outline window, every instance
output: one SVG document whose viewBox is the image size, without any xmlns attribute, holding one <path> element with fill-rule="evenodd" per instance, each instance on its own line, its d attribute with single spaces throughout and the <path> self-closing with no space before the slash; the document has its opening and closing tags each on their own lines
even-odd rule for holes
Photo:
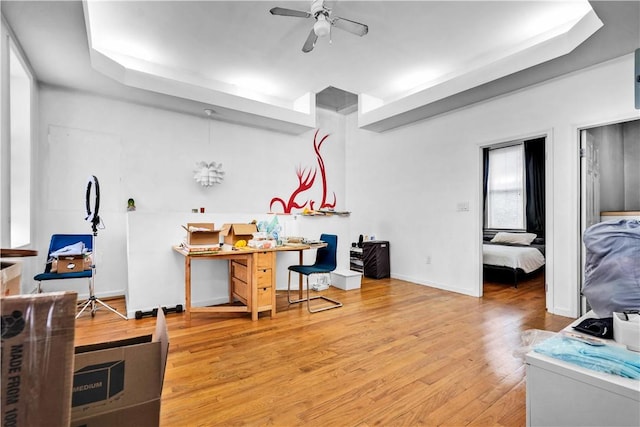
<svg viewBox="0 0 640 427">
<path fill-rule="evenodd" d="M 486 227 L 490 229 L 525 229 L 525 207 L 524 144 L 520 144 L 488 150 L 488 169 L 486 203 Z"/>
<path fill-rule="evenodd" d="M 3 185 L 8 191 L 2 191 L 2 204 L 7 207 L 2 209 L 2 223 L 4 230 L 2 244 L 13 248 L 25 246 L 31 244 L 31 200 L 32 120 L 31 116 L 32 104 L 33 78 L 21 55 L 19 48 L 15 45 L 3 20 L 2 37 L 3 48 L 2 53 L 2 72 L 7 74 L 8 78 L 2 78 L 2 92 L 9 95 L 3 96 L 2 107 L 8 112 L 2 114 L 2 127 L 6 126 L 7 132 L 3 132 L 2 151 L 7 156 L 2 156 L 3 179 L 7 179 L 8 183 Z"/>
</svg>

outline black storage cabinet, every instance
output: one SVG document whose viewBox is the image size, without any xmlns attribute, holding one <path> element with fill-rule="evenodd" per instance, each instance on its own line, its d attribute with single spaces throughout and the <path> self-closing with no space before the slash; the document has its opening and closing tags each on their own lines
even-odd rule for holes
<svg viewBox="0 0 640 427">
<path fill-rule="evenodd" d="M 388 241 L 387 241 L 367 241 L 363 243 L 363 256 L 364 276 L 370 278 L 378 279 L 390 277 L 389 243 Z"/>
</svg>

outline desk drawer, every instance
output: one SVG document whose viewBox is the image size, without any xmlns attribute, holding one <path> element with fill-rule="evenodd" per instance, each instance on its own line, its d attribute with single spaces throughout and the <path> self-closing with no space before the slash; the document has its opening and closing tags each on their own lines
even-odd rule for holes
<svg viewBox="0 0 640 427">
<path fill-rule="evenodd" d="M 240 264 L 246 266 L 247 264 L 247 260 L 243 258 L 244 259 L 233 259 L 233 261 L 232 262 Z"/>
<path fill-rule="evenodd" d="M 269 252 L 261 252 L 257 253 L 255 258 L 254 258 L 257 262 L 257 270 L 269 268 L 268 269 L 273 268 L 273 263 L 275 252 L 271 251 Z"/>
<path fill-rule="evenodd" d="M 247 282 L 248 275 L 247 273 L 247 269 L 246 265 L 241 264 L 235 261 L 234 260 L 231 264 L 231 274 L 232 278 L 235 278 L 245 282 Z"/>
<path fill-rule="evenodd" d="M 272 288 L 270 287 L 261 287 L 259 288 L 258 289 L 258 307 L 272 306 Z"/>
<path fill-rule="evenodd" d="M 240 298 L 245 305 L 250 296 L 250 292 L 248 286 L 246 282 L 239 280 L 235 278 L 232 278 L 233 293 Z"/>
<path fill-rule="evenodd" d="M 260 269 L 258 270 L 256 275 L 257 281 L 257 286 L 260 287 L 270 287 L 273 285 L 272 282 L 272 269 L 268 268 L 270 269 Z"/>
</svg>

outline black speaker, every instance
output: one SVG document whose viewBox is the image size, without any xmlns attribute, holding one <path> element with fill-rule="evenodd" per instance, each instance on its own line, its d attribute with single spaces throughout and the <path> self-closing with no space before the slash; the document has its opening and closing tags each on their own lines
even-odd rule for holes
<svg viewBox="0 0 640 427">
<path fill-rule="evenodd" d="M 635 108 L 640 110 L 640 48 L 635 50 L 635 68 L 634 77 L 635 99 Z"/>
</svg>

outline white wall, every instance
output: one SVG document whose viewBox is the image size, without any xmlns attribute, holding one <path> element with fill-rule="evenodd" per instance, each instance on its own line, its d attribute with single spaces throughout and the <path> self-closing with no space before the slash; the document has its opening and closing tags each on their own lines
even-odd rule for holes
<svg viewBox="0 0 640 427">
<path fill-rule="evenodd" d="M 355 113 L 347 118 L 320 110 L 320 131 L 333 134 L 322 150 L 330 166 L 329 189 L 337 191 L 339 210 L 352 210 L 343 244 L 356 239 L 358 234 L 375 234 L 378 239 L 390 240 L 392 276 L 469 295 L 480 295 L 480 146 L 535 135 L 547 135 L 548 174 L 547 279 L 550 286 L 549 311 L 576 317 L 578 296 L 578 129 L 638 116 L 633 107 L 633 57 L 628 56 L 518 92 L 382 134 L 357 129 Z M 311 146 L 313 132 L 293 136 L 213 121 L 210 144 L 206 119 L 46 87 L 41 93 L 38 234 L 37 241 L 40 248 L 46 247 L 51 232 L 87 232 L 83 208 L 84 183 L 57 190 L 77 193 L 77 205 L 52 208 L 54 189 L 47 180 L 72 172 L 63 164 L 51 164 L 51 146 L 47 136 L 51 125 L 70 130 L 71 140 L 109 140 L 113 146 L 89 151 L 102 176 L 114 201 L 100 211 L 108 228 L 99 234 L 104 249 L 99 293 L 116 294 L 126 289 L 125 207 L 127 198 L 135 197 L 139 212 L 187 213 L 203 205 L 209 213 L 258 215 L 266 212 L 272 196 L 288 196 L 295 187 L 294 167 L 316 164 Z M 210 160 L 222 162 L 227 173 L 225 183 L 212 189 L 200 189 L 190 177 L 195 161 Z M 456 212 L 459 202 L 469 202 L 469 212 Z M 108 163 L 120 149 L 119 160 Z"/>
<path fill-rule="evenodd" d="M 574 317 L 578 312 L 579 223 L 578 207 L 579 195 L 578 128 L 639 116 L 633 101 L 633 56 L 629 55 L 583 71 L 399 129 L 380 134 L 357 129 L 355 116 L 347 122 L 347 195 L 353 210 L 351 228 L 354 236 L 359 233 L 375 233 L 378 238 L 390 241 L 392 276 L 470 295 L 481 293 L 480 274 L 481 268 L 480 147 L 489 143 L 514 140 L 524 136 L 547 135 L 547 161 L 549 185 L 547 189 L 547 281 L 551 290 L 548 300 L 549 312 Z M 469 202 L 469 212 L 457 212 L 459 202 Z M 429 255 L 432 264 L 425 264 Z"/>
<path fill-rule="evenodd" d="M 297 186 L 296 167 L 315 167 L 317 162 L 312 143 L 315 132 L 294 136 L 216 121 L 209 122 L 205 115 L 198 117 L 45 86 L 40 93 L 40 110 L 38 198 L 36 248 L 40 249 L 39 265 L 44 265 L 49 239 L 53 233 L 90 233 L 90 225 L 85 220 L 85 189 L 88 175 L 96 175 L 100 181 L 101 197 L 100 215 L 107 228 L 98 231 L 96 291 L 99 297 L 127 294 L 128 283 L 126 250 L 127 199 L 135 198 L 137 210 L 134 214 L 174 216 L 175 223 L 148 232 L 167 236 L 166 249 L 180 242 L 172 237 L 182 234 L 180 226 L 191 219 L 193 208 L 205 207 L 207 217 L 219 225 L 236 215 L 238 221 L 266 219 L 271 198 L 278 196 L 286 199 Z M 337 195 L 337 210 L 346 210 L 344 173 L 345 161 L 344 117 L 321 109 L 319 113 L 320 136 L 331 134 L 321 147 L 327 171 L 327 190 Z M 204 189 L 193 180 L 193 170 L 197 161 L 221 161 L 226 175 L 222 185 Z M 46 290 L 73 289 L 84 295 L 88 290 L 85 280 L 47 282 Z M 319 171 L 314 187 L 298 201 L 322 198 Z M 334 232 L 332 222 L 324 221 L 319 229 L 306 232 Z M 163 269 L 167 266 L 149 257 L 147 268 Z M 340 234 L 348 235 L 348 225 L 340 224 Z M 348 266 L 348 252 L 343 249 L 343 263 Z M 183 301 L 162 301 L 167 305 L 174 305 Z M 153 285 L 149 285 L 148 293 L 154 293 Z M 183 290 L 182 282 L 173 285 Z M 134 309 L 151 309 L 153 305 Z"/>
</svg>

